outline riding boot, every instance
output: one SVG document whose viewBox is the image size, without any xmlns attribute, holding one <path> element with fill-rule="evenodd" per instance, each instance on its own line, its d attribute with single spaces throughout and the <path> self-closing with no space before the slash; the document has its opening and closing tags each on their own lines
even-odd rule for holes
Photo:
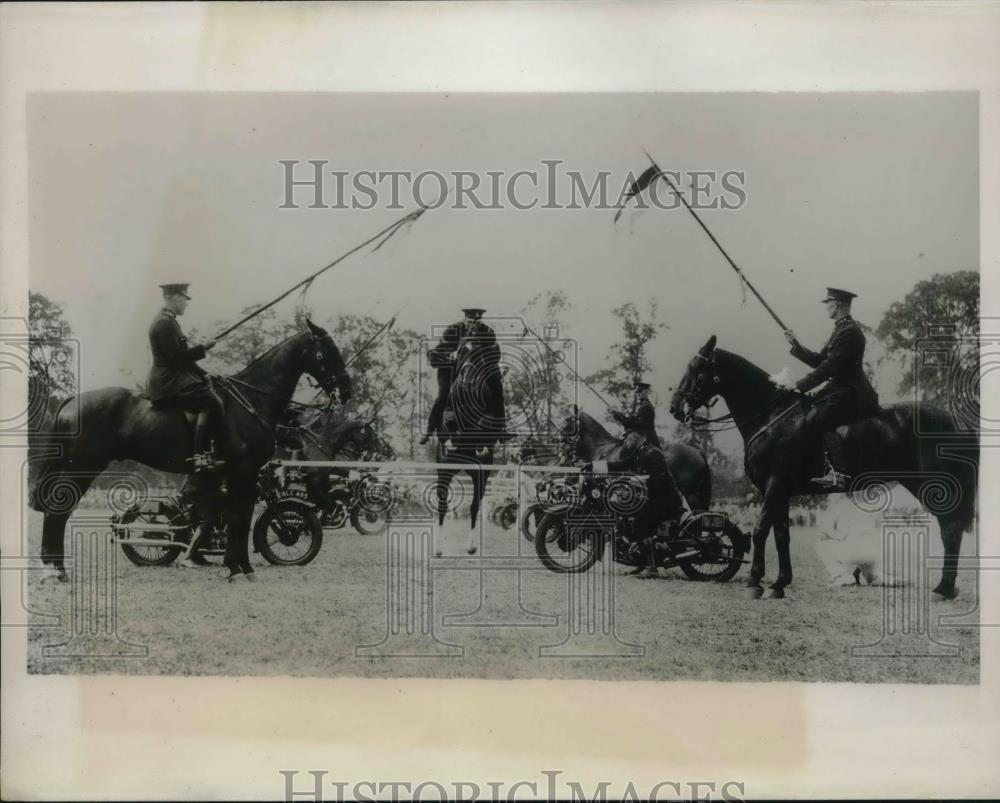
<svg viewBox="0 0 1000 803">
<path fill-rule="evenodd" d="M 216 467 L 209 440 L 209 425 L 210 413 L 204 410 L 199 412 L 196 422 L 194 437 L 193 454 L 191 460 L 194 472 L 197 473 L 210 470 Z"/>
</svg>

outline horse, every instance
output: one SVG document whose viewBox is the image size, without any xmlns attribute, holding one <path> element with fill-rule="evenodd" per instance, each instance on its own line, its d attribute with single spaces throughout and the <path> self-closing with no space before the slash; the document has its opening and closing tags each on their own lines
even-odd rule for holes
<svg viewBox="0 0 1000 803">
<path fill-rule="evenodd" d="M 693 511 L 707 511 L 711 505 L 712 491 L 711 471 L 706 458 L 702 452 L 692 446 L 676 443 L 670 443 L 661 448 L 678 489 L 682 494 Z M 615 462 L 621 459 L 623 440 L 612 435 L 593 417 L 582 411 L 578 411 L 566 419 L 561 430 L 563 440 L 574 459 L 580 462 L 609 461 Z"/>
<path fill-rule="evenodd" d="M 695 410 L 721 396 L 744 440 L 746 476 L 764 496 L 761 514 L 753 533 L 753 559 L 747 584 L 753 597 L 761 596 L 765 565 L 764 551 L 769 531 L 773 526 L 779 562 L 778 579 L 769 587 L 768 598 L 782 598 L 793 577 L 790 555 L 789 502 L 792 495 L 810 495 L 830 492 L 811 483 L 808 477 L 817 454 L 802 443 L 802 427 L 809 396 L 778 387 L 763 370 L 738 355 L 717 348 L 714 334 L 691 360 L 671 400 L 670 411 L 678 420 L 691 421 Z M 932 591 L 941 598 L 952 599 L 957 595 L 956 578 L 962 535 L 971 529 L 975 515 L 978 457 L 978 438 L 958 430 L 950 414 L 937 406 L 922 404 L 894 404 L 837 430 L 843 440 L 848 473 L 854 477 L 849 492 L 861 492 L 866 499 L 884 492 L 888 483 L 899 482 L 938 520 L 945 554 L 940 582 Z"/>
<path fill-rule="evenodd" d="M 293 403 L 287 423 L 278 427 L 278 442 L 274 457 L 291 460 L 332 461 L 338 459 L 346 461 L 368 461 L 388 458 L 391 454 L 389 447 L 375 432 L 370 422 L 345 417 L 337 410 Z M 347 468 L 311 467 L 304 472 L 305 486 L 310 499 L 323 508 L 332 477 L 336 475 L 347 477 L 351 473 Z"/>
<path fill-rule="evenodd" d="M 491 473 L 480 467 L 493 464 L 495 447 L 501 437 L 504 423 L 496 413 L 498 405 L 493 395 L 497 390 L 489 380 L 489 373 L 499 369 L 479 357 L 488 348 L 469 339 L 459 346 L 454 378 L 449 393 L 448 404 L 439 438 L 438 462 L 470 465 L 465 471 L 472 481 L 473 491 L 470 506 L 470 528 L 467 552 L 474 555 L 478 548 L 475 533 L 477 518 Z M 449 506 L 449 497 L 452 480 L 463 469 L 443 468 L 437 471 L 435 489 L 439 525 L 443 525 Z"/>
<path fill-rule="evenodd" d="M 42 560 L 56 580 L 67 581 L 64 563 L 65 524 L 92 482 L 115 460 L 133 460 L 158 470 L 181 474 L 191 474 L 192 429 L 182 407 L 171 401 L 155 403 L 122 387 L 108 387 L 76 395 L 62 404 L 45 439 L 58 452 L 42 462 L 30 502 L 33 509 L 44 513 Z M 336 388 L 342 401 L 351 398 L 351 381 L 339 349 L 325 330 L 308 321 L 308 328 L 286 339 L 250 363 L 241 372 L 216 382 L 225 405 L 224 421 L 219 423 L 217 438 L 225 442 L 224 463 L 220 473 L 228 488 L 224 502 L 228 533 L 225 563 L 231 580 L 244 573 L 251 580 L 253 571 L 249 561 L 248 535 L 256 493 L 257 475 L 275 451 L 274 427 L 290 401 L 302 374 L 308 374 L 329 394 Z"/>
</svg>

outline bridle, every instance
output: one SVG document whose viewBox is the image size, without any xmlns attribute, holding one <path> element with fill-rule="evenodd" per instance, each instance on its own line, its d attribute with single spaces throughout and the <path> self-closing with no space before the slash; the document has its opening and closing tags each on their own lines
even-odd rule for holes
<svg viewBox="0 0 1000 803">
<path fill-rule="evenodd" d="M 710 409 L 717 402 L 717 393 L 710 402 L 701 401 L 695 393 L 685 388 L 689 383 L 686 376 L 684 381 L 678 390 L 676 395 L 692 409 L 699 407 L 706 406 Z M 735 417 L 730 413 L 714 418 L 709 418 L 687 414 L 685 423 L 693 423 L 698 427 L 703 427 L 711 424 L 729 422 L 736 424 Z M 715 370 L 714 350 L 711 358 L 706 357 L 700 353 L 696 354 L 692 361 L 697 364 L 707 364 L 711 369 L 711 379 L 717 385 L 722 381 Z M 699 375 L 698 384 L 696 388 L 698 395 L 702 394 L 704 380 L 703 375 Z"/>
<path fill-rule="evenodd" d="M 337 375 L 330 371 L 323 348 L 323 338 L 310 331 L 311 340 L 307 343 L 306 349 L 314 348 L 313 358 L 318 368 L 319 376 L 315 377 L 320 387 L 328 396 L 332 405 Z"/>
<path fill-rule="evenodd" d="M 711 424 L 728 423 L 732 425 L 712 431 L 725 431 L 758 421 L 768 415 L 776 405 L 771 404 L 762 409 L 738 420 L 731 412 L 716 418 L 688 415 L 685 420 L 691 427 L 705 431 Z M 717 399 L 717 393 L 710 404 L 700 401 L 695 392 L 686 389 L 687 377 L 676 395 L 692 409 L 702 406 L 713 407 Z M 705 363 L 711 367 L 711 381 L 717 385 L 722 382 L 715 368 L 715 351 L 710 358 L 698 353 L 692 361 L 698 364 Z M 794 407 L 792 405 L 761 428 L 750 440 L 758 435 Z M 704 392 L 704 378 L 699 378 L 695 390 L 699 396 Z M 811 397 L 804 393 L 792 392 L 796 397 L 796 404 Z"/>
</svg>

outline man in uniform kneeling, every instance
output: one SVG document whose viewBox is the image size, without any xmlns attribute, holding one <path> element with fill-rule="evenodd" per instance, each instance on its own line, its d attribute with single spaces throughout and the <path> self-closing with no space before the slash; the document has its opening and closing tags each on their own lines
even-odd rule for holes
<svg viewBox="0 0 1000 803">
<path fill-rule="evenodd" d="M 646 578 L 659 576 L 654 537 L 660 525 L 665 521 L 676 521 L 682 515 L 685 505 L 663 452 L 651 444 L 638 432 L 631 432 L 625 437 L 619 461 L 607 461 L 607 472 L 612 473 L 624 473 L 646 477 L 646 500 L 634 517 L 633 539 L 629 554 L 637 556 L 645 550 L 648 565 L 639 567 L 629 573 Z M 594 471 L 594 463 L 588 463 L 583 470 L 590 473 Z"/>
</svg>

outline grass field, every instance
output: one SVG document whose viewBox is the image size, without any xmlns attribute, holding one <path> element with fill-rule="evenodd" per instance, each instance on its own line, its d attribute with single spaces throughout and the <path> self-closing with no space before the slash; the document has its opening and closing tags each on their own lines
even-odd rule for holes
<svg viewBox="0 0 1000 803">
<path fill-rule="evenodd" d="M 307 567 L 270 567 L 255 556 L 257 583 L 227 584 L 222 566 L 199 569 L 134 567 L 117 551 L 111 570 L 117 595 L 115 637 L 88 631 L 106 626 L 83 606 L 77 585 L 28 582 L 25 598 L 32 613 L 27 668 L 34 673 L 109 673 L 206 675 L 391 676 L 517 678 L 670 679 L 952 683 L 978 683 L 979 647 L 974 577 L 959 575 L 961 593 L 954 602 L 930 602 L 930 634 L 914 632 L 883 640 L 884 588 L 833 588 L 815 550 L 816 530 L 793 529 L 794 582 L 785 600 L 750 600 L 741 586 L 747 567 L 729 584 L 691 582 L 675 569 L 656 581 L 627 578 L 619 565 L 573 581 L 543 570 L 474 571 L 461 569 L 467 524 L 448 520 L 444 553 L 457 559 L 441 564 L 417 553 L 407 563 L 413 575 L 387 575 L 387 538 L 360 536 L 349 530 L 328 530 L 318 559 Z M 483 555 L 535 554 L 516 531 L 486 526 Z M 412 632 L 385 639 L 390 627 L 388 608 L 400 598 L 411 600 Z M 37 548 L 42 517 L 32 513 L 29 537 Z M 866 655 L 852 655 L 852 647 L 880 643 Z M 769 577 L 774 577 L 776 562 L 772 541 L 768 556 Z M 941 644 L 958 646 L 958 655 L 927 655 L 948 652 Z M 60 614 L 62 624 L 52 626 L 45 614 Z M 69 641 L 69 645 L 48 653 L 42 647 Z M 130 655 L 107 658 L 88 657 L 95 652 Z M 384 642 L 373 650 L 356 648 Z"/>
</svg>

